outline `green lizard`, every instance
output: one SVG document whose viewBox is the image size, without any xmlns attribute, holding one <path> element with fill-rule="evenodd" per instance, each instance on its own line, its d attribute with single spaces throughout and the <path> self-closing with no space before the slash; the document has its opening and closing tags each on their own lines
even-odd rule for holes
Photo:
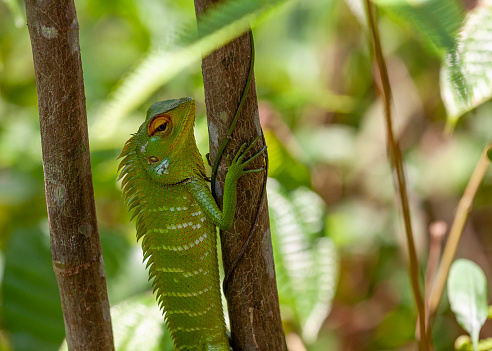
<svg viewBox="0 0 492 351">
<path fill-rule="evenodd" d="M 159 305 L 165 312 L 165 318 L 177 350 L 230 350 L 221 303 L 216 245 L 216 226 L 224 230 L 232 227 L 236 206 L 236 185 L 239 178 L 247 173 L 263 171 L 263 168 L 246 170 L 246 166 L 263 152 L 266 147 L 245 161 L 246 155 L 257 141 L 259 136 L 248 146 L 243 144 L 233 159 L 228 158 L 228 171 L 226 176 L 222 212 L 218 207 L 210 191 L 205 172 L 205 167 L 194 138 L 195 102 L 191 97 L 154 103 L 148 110 L 146 119 L 137 132 L 126 143 L 119 158 L 123 158 L 119 167 L 122 190 L 129 209 L 133 211 L 132 219 L 136 216 L 137 239 L 142 238 L 144 258 L 148 260 L 149 273 Z"/>
</svg>

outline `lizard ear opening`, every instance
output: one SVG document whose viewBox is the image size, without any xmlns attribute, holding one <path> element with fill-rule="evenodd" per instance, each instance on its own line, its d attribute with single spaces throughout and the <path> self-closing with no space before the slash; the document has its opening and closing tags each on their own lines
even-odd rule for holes
<svg viewBox="0 0 492 351">
<path fill-rule="evenodd" d="M 157 134 L 157 135 L 161 137 L 165 137 L 167 136 L 172 132 L 173 126 L 172 120 L 170 116 L 166 114 L 162 115 L 158 115 L 153 118 L 150 122 L 148 127 L 148 131 L 149 137 Z"/>
</svg>

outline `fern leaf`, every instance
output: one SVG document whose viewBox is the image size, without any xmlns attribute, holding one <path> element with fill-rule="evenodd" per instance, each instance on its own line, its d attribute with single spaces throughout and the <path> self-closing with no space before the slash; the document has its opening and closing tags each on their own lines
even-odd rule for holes
<svg viewBox="0 0 492 351">
<path fill-rule="evenodd" d="M 313 235 L 319 235 L 324 217 L 324 205 L 319 197 L 314 193 L 306 188 L 300 188 L 288 194 L 276 180 L 270 178 L 267 187 L 271 220 L 271 228 L 275 259 L 280 301 L 283 310 L 292 311 L 292 317 L 300 329 L 305 342 L 311 344 L 316 340 L 320 327 L 330 311 L 331 302 L 333 298 L 337 279 L 337 256 L 331 240 L 325 237 L 314 239 Z"/>
<path fill-rule="evenodd" d="M 456 35 L 461 27 L 465 16 L 464 8 L 458 0 L 428 0 L 424 1 L 408 0 L 373 0 L 376 4 L 384 9 L 390 16 L 394 17 L 397 21 L 405 23 L 414 29 L 431 49 L 440 56 L 444 55 L 450 50 L 455 49 L 456 39 Z"/>
</svg>

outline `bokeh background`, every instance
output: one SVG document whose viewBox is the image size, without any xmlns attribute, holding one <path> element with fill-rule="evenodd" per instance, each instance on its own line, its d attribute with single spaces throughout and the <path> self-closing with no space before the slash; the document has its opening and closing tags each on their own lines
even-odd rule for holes
<svg viewBox="0 0 492 351">
<path fill-rule="evenodd" d="M 404 238 L 387 153 L 381 101 L 373 75 L 372 50 L 361 0 L 304 0 L 300 2 L 280 2 L 254 19 L 256 54 L 255 76 L 262 124 L 266 134 L 271 164 L 268 191 L 279 293 L 288 346 L 292 350 L 414 350 L 416 310 L 411 293 Z M 186 55 L 178 62 L 166 56 L 169 44 L 194 17 L 193 1 L 151 0 L 76 1 L 88 112 L 91 155 L 98 222 L 104 256 L 114 328 L 121 350 L 172 349 L 158 321 L 140 249 L 116 180 L 117 156 L 128 137 L 143 121 L 147 106 L 156 101 L 192 95 L 197 101 L 196 138 L 203 155 L 209 151 L 200 60 Z M 63 320 L 56 282 L 51 267 L 35 81 L 30 43 L 22 2 L 4 0 L 0 2 L 0 273 L 0 350 L 58 350 L 64 338 Z M 396 5 L 406 1 L 380 1 L 379 24 L 394 95 L 395 130 L 400 138 L 405 162 L 416 244 L 423 271 L 427 264 L 431 229 L 442 232 L 451 222 L 458 202 L 484 146 L 492 139 L 492 104 L 484 103 L 458 120 L 450 121 L 442 95 L 443 48 L 412 21 Z M 492 258 L 492 176 L 489 171 L 477 195 L 457 253 L 478 263 L 490 279 Z M 456 337 L 463 334 L 444 296 L 434 327 L 435 350 L 451 350 Z M 477 6 L 474 1 L 455 2 L 463 15 Z M 156 345 L 139 346 L 138 336 L 148 339 L 155 330 Z M 491 336 L 492 326 L 486 323 L 481 336 Z M 440 24 L 431 11 L 426 12 L 431 18 L 430 23 Z"/>
</svg>

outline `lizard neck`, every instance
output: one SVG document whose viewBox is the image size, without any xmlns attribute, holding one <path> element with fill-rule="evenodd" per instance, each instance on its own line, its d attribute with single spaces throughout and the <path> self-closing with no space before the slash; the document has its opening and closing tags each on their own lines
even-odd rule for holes
<svg viewBox="0 0 492 351">
<path fill-rule="evenodd" d="M 181 146 L 181 147 L 169 156 L 169 164 L 168 171 L 170 172 L 158 180 L 161 184 L 170 185 L 180 183 L 187 179 L 195 177 L 202 178 L 206 178 L 206 173 L 204 163 L 201 155 L 198 150 L 194 136 L 192 138 L 188 138 Z"/>
<path fill-rule="evenodd" d="M 148 162 L 142 155 L 145 146 L 141 146 L 136 139 L 130 139 L 128 143 L 128 151 L 122 161 L 122 165 L 128 165 L 122 171 L 122 173 L 128 173 L 133 181 L 141 183 L 140 190 L 152 189 L 159 185 L 163 185 L 168 186 L 181 183 L 187 179 L 195 177 L 200 178 L 206 178 L 206 173 L 204 163 L 202 157 L 197 148 L 194 136 L 190 137 L 177 145 L 169 154 L 162 158 L 158 164 L 151 166 Z M 148 167 L 154 167 L 152 174 Z"/>
</svg>

